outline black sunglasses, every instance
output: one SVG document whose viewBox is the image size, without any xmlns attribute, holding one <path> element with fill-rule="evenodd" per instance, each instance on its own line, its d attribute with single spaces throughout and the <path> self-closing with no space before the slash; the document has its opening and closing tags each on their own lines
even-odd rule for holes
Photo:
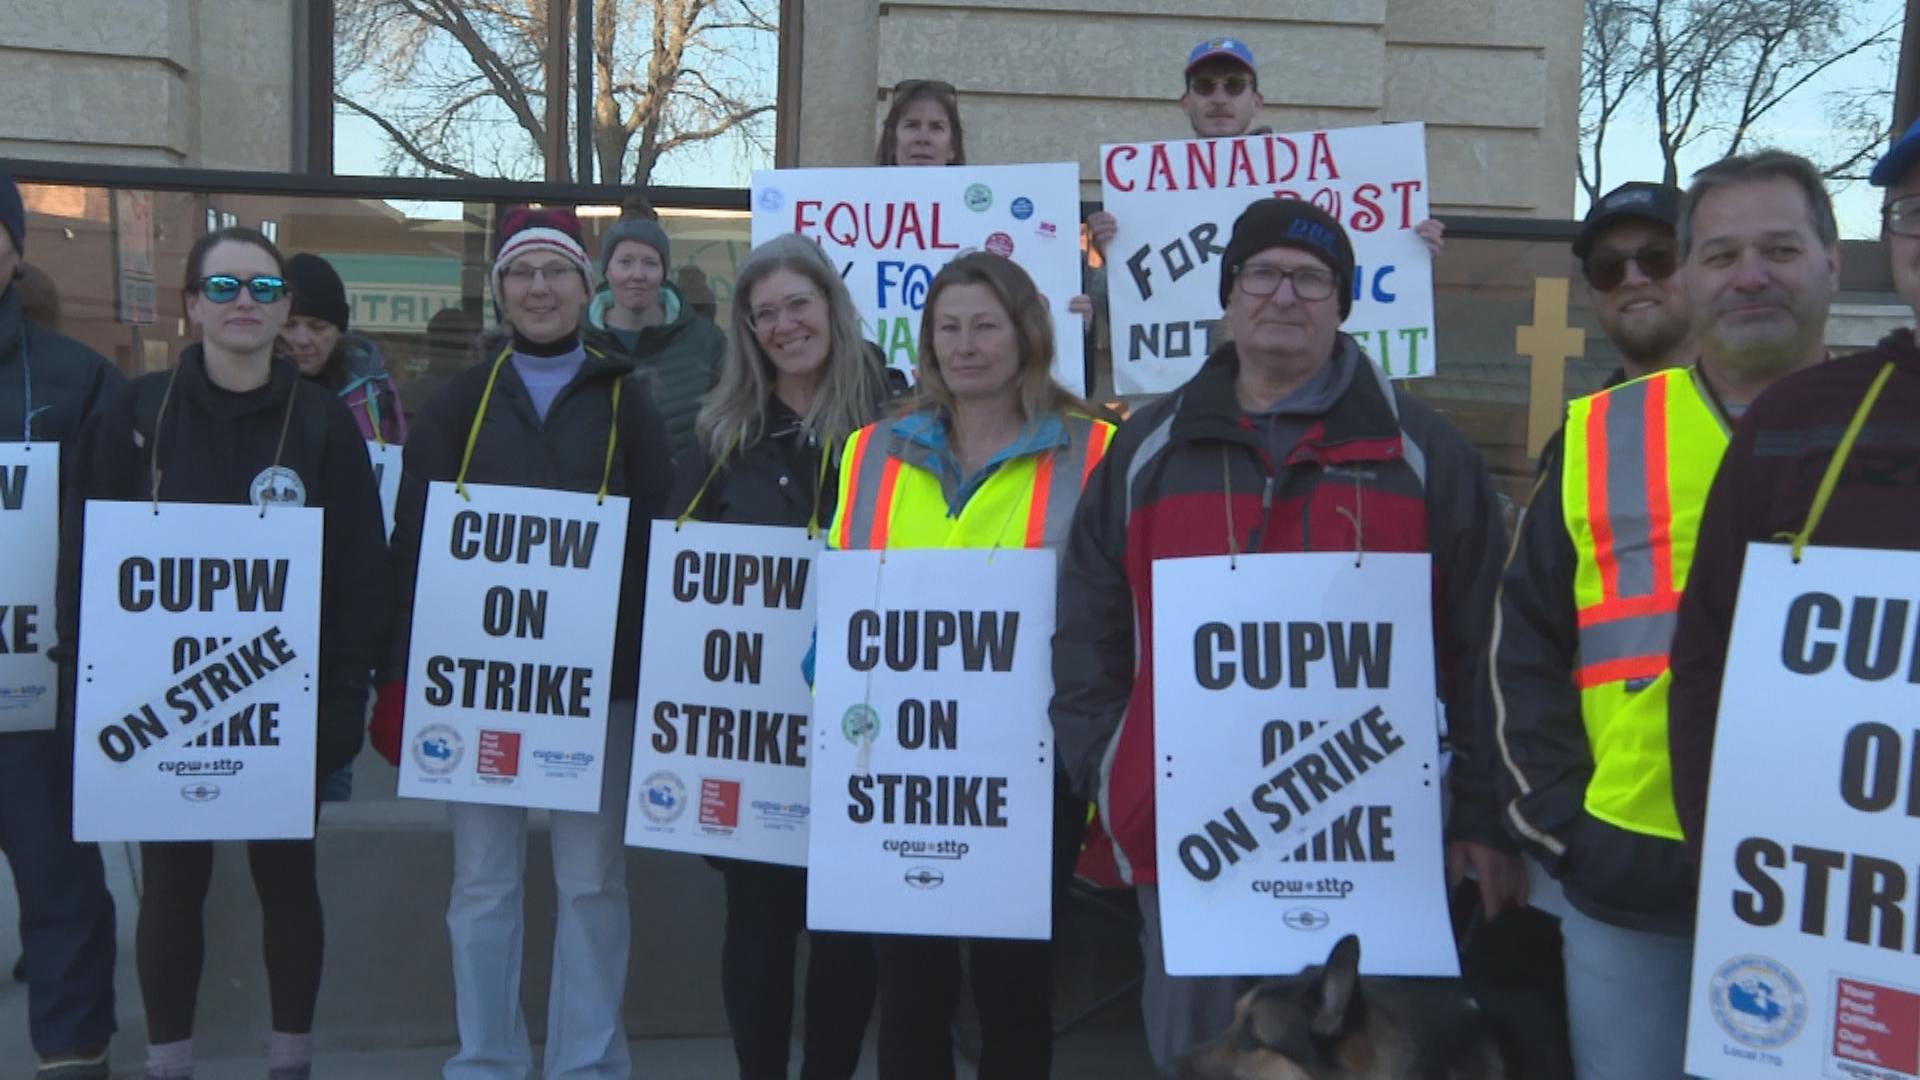
<svg viewBox="0 0 1920 1080">
<path fill-rule="evenodd" d="M 1247 91 L 1252 85 L 1252 79 L 1243 75 L 1230 75 L 1218 78 L 1202 75 L 1193 77 L 1188 81 L 1189 90 L 1201 97 L 1210 97 L 1217 87 L 1224 88 L 1229 97 L 1238 97 Z"/>
<path fill-rule="evenodd" d="M 1651 281 L 1664 281 L 1677 270 L 1677 251 L 1673 244 L 1666 242 L 1655 242 L 1631 252 L 1603 252 L 1590 255 L 1584 265 L 1584 272 L 1591 287 L 1600 292 L 1609 292 L 1619 287 L 1625 279 L 1627 264 L 1631 262 L 1638 265 L 1642 273 Z"/>
<path fill-rule="evenodd" d="M 212 275 L 202 279 L 198 284 L 198 291 L 209 301 L 216 304 L 226 304 L 235 300 L 244 285 L 253 300 L 261 304 L 275 303 L 288 295 L 292 290 L 282 278 L 275 276 L 255 276 L 244 281 L 231 275 Z"/>
</svg>

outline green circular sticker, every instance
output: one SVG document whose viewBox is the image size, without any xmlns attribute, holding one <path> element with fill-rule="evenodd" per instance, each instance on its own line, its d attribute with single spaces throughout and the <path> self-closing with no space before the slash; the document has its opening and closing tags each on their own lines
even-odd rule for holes
<svg viewBox="0 0 1920 1080">
<path fill-rule="evenodd" d="M 880 719 L 877 711 L 867 704 L 858 704 L 848 708 L 843 716 L 842 725 L 843 733 L 849 742 L 857 745 L 863 741 L 871 741 L 877 737 L 880 727 Z"/>
<path fill-rule="evenodd" d="M 990 188 L 986 184 L 976 183 L 969 186 L 964 193 L 964 204 L 970 210 L 976 212 L 984 212 L 993 205 L 993 196 Z"/>
</svg>

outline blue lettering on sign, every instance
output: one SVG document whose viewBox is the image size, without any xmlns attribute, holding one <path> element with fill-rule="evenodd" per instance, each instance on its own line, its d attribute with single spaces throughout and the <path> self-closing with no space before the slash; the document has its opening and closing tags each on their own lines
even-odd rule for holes
<svg viewBox="0 0 1920 1080">
<path fill-rule="evenodd" d="M 929 266 L 901 261 L 879 261 L 876 267 L 876 305 L 882 311 L 896 307 L 894 300 L 911 310 L 917 311 L 923 308 L 934 272 Z"/>
</svg>

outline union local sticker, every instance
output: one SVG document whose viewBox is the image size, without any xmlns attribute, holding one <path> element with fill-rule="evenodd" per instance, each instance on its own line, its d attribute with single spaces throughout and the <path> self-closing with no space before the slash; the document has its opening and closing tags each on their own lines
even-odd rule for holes
<svg viewBox="0 0 1920 1080">
<path fill-rule="evenodd" d="M 1004 232 L 994 232 L 987 237 L 983 245 L 984 249 L 993 254 L 1004 257 L 1011 257 L 1014 251 L 1014 244 L 1011 236 Z"/>
</svg>

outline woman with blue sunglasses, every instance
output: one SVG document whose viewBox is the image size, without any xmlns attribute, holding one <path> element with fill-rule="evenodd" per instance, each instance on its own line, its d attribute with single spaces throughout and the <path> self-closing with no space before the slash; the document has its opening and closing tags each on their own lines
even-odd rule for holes
<svg viewBox="0 0 1920 1080">
<path fill-rule="evenodd" d="M 174 369 L 133 380 L 94 415 L 82 433 L 64 520 L 61 557 L 60 635 L 69 664 L 74 656 L 85 499 L 316 506 L 324 509 L 317 774 L 324 777 L 355 757 L 388 617 L 383 585 L 363 572 L 385 560 L 384 531 L 372 470 L 353 417 L 334 395 L 304 383 L 292 361 L 275 355 L 275 342 L 290 310 L 283 258 L 270 241 L 253 229 L 225 228 L 201 238 L 189 252 L 184 285 L 186 313 L 201 339 L 183 351 Z M 147 1080 L 180 1080 L 192 1077 L 194 1010 L 204 955 L 203 909 L 212 874 L 213 848 L 209 842 L 141 843 L 143 889 L 137 929 L 137 965 L 148 1030 Z M 249 841 L 249 866 L 260 903 L 272 1025 L 267 1062 L 270 1080 L 305 1080 L 310 1074 L 312 1024 L 322 965 L 323 928 L 313 840 Z"/>
</svg>

